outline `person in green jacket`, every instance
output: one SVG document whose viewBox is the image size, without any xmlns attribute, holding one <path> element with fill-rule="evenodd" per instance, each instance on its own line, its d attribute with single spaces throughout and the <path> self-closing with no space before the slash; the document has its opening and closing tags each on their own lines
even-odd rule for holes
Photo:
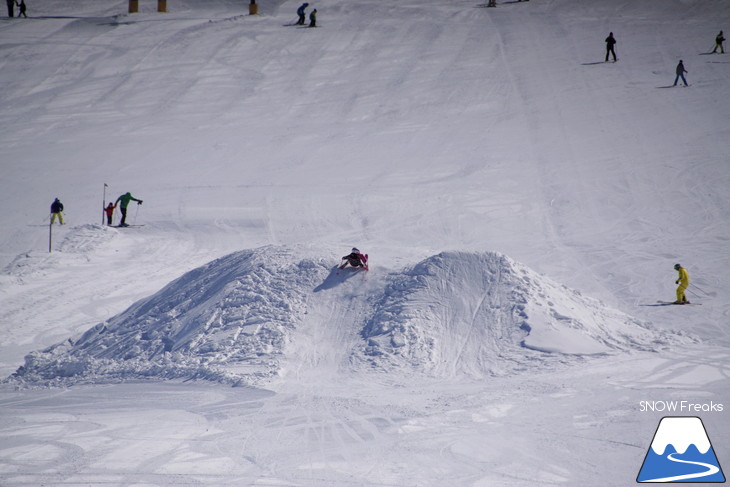
<svg viewBox="0 0 730 487">
<path fill-rule="evenodd" d="M 317 9 L 315 9 L 309 14 L 310 22 L 309 27 L 316 27 L 316 21 Z"/>
<path fill-rule="evenodd" d="M 134 201 L 138 202 L 138 205 L 144 202 L 140 199 L 134 198 L 129 191 L 119 197 L 116 201 L 115 206 L 120 203 L 120 209 L 122 216 L 119 226 L 124 228 L 130 225 L 126 224 L 127 208 L 130 202 Z"/>
<path fill-rule="evenodd" d="M 676 291 L 676 295 L 677 299 L 673 304 L 690 304 L 685 295 L 685 291 L 688 286 L 690 282 L 688 274 L 685 268 L 678 263 L 674 265 L 674 269 L 678 271 L 678 278 L 674 283 L 679 285 Z"/>
</svg>

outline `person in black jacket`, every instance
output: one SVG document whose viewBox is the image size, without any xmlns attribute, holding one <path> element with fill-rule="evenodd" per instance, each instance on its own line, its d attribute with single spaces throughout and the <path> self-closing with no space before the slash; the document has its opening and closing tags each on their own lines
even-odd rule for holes
<svg viewBox="0 0 730 487">
<path fill-rule="evenodd" d="M 716 45 L 712 52 L 712 53 L 716 53 L 716 52 L 719 46 L 721 53 L 724 53 L 723 43 L 725 40 L 723 33 L 723 31 L 720 31 L 715 40 L 716 41 Z"/>
<path fill-rule="evenodd" d="M 8 17 L 13 18 L 14 14 L 15 0 L 6 0 L 6 3 L 8 11 Z"/>
<path fill-rule="evenodd" d="M 58 198 L 55 198 L 50 208 L 51 214 L 51 220 L 50 224 L 52 225 L 54 223 L 57 216 L 59 220 L 59 224 L 63 225 L 63 219 L 62 212 L 65 208 Z"/>
<path fill-rule="evenodd" d="M 605 62 L 608 62 L 609 58 L 609 54 L 612 54 L 615 63 L 617 59 L 615 52 L 614 47 L 617 41 L 614 37 L 611 31 L 609 35 L 605 40 L 606 44 L 606 55 Z"/>
<path fill-rule="evenodd" d="M 674 86 L 676 86 L 679 79 L 681 78 L 684 83 L 685 86 L 689 86 L 684 76 L 684 73 L 688 73 L 688 71 L 686 71 L 682 60 L 680 60 L 676 68 L 676 75 L 674 83 Z"/>
<path fill-rule="evenodd" d="M 19 8 L 19 12 L 18 17 L 22 16 L 27 19 L 27 15 L 26 13 L 27 7 L 25 3 L 25 0 L 21 0 L 20 4 L 19 2 L 18 4 L 16 0 L 16 4 Z"/>
</svg>

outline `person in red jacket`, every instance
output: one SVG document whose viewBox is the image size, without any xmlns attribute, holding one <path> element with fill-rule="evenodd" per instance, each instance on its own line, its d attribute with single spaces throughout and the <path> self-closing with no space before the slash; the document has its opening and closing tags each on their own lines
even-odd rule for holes
<svg viewBox="0 0 730 487">
<path fill-rule="evenodd" d="M 349 255 L 341 257 L 344 262 L 338 268 L 342 269 L 349 264 L 353 267 L 359 267 L 368 270 L 368 254 L 363 254 L 356 248 L 352 248 L 351 252 Z"/>
<path fill-rule="evenodd" d="M 110 226 L 112 225 L 113 214 L 115 209 L 116 209 L 116 205 L 110 202 L 106 208 L 104 208 L 107 218 L 107 225 Z"/>
</svg>

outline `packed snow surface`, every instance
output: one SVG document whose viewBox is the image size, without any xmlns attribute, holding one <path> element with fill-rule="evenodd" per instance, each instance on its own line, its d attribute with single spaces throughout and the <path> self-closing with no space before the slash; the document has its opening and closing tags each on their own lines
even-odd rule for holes
<svg viewBox="0 0 730 487">
<path fill-rule="evenodd" d="M 495 9 L 481 1 L 375 0 L 309 2 L 318 10 L 318 29 L 292 26 L 299 1 L 259 1 L 259 15 L 248 16 L 248 2 L 237 0 L 167 0 L 168 13 L 157 13 L 155 0 L 140 0 L 140 13 L 127 14 L 128 0 L 28 0 L 28 18 L 0 19 L 0 376 L 0 485 L 31 485 L 222 485 L 324 487 L 632 485 L 662 416 L 700 416 L 721 465 L 730 465 L 730 251 L 730 124 L 730 54 L 711 54 L 717 32 L 730 29 L 728 0 L 499 0 Z M 128 191 L 145 203 L 129 207 L 129 229 L 103 226 L 102 207 Z M 370 254 L 370 272 L 334 268 L 353 245 Z M 689 306 L 673 305 L 677 262 L 690 271 Z M 65 204 L 65 225 L 49 227 L 49 206 L 56 196 Z M 618 61 L 605 63 L 605 37 L 615 35 Z M 678 60 L 683 59 L 690 87 L 673 86 Z"/>
</svg>

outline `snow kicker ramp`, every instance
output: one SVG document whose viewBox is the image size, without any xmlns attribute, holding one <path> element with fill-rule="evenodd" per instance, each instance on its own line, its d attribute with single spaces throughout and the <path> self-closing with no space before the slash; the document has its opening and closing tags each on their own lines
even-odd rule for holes
<svg viewBox="0 0 730 487">
<path fill-rule="evenodd" d="M 554 282 L 499 253 L 446 252 L 429 258 L 408 269 L 400 272 L 338 270 L 320 257 L 301 258 L 301 252 L 277 246 L 233 253 L 187 273 L 158 292 L 78 337 L 26 356 L 25 364 L 9 379 L 17 382 L 63 384 L 150 379 L 202 379 L 232 384 L 261 384 L 303 366 L 313 368 L 329 366 L 339 373 L 403 370 L 438 377 L 503 375 L 569 361 L 582 356 L 664 348 L 683 339 L 677 335 L 658 330 Z M 305 360 L 316 349 L 323 360 Z"/>
</svg>

